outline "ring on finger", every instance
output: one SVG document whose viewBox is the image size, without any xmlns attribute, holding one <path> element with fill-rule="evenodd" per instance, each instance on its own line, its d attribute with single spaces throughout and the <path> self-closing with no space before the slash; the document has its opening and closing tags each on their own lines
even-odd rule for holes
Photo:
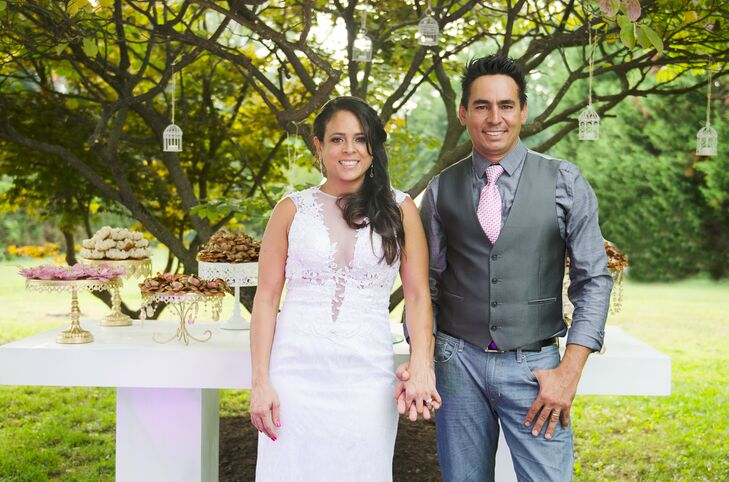
<svg viewBox="0 0 729 482">
<path fill-rule="evenodd" d="M 558 421 L 560 416 L 560 411 L 558 410 L 554 410 L 551 415 L 551 420 L 554 421 Z"/>
<path fill-rule="evenodd" d="M 433 403 L 433 399 L 431 398 L 427 398 L 429 399 L 424 400 L 425 405 L 429 407 L 431 407 Z"/>
</svg>

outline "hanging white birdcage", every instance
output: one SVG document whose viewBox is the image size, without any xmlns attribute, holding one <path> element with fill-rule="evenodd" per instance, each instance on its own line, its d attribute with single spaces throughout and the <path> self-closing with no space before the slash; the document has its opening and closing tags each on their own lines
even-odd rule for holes
<svg viewBox="0 0 729 482">
<path fill-rule="evenodd" d="M 432 11 L 429 9 L 425 11 L 425 15 L 419 22 L 418 28 L 419 32 L 419 43 L 424 46 L 435 46 L 438 44 L 439 28 L 438 22 L 432 15 Z"/>
<path fill-rule="evenodd" d="M 163 132 L 163 152 L 182 152 L 182 135 L 183 133 L 180 127 L 175 124 L 175 104 L 176 82 L 173 68 L 172 81 L 172 96 L 171 113 L 171 124 L 167 126 Z"/>
<path fill-rule="evenodd" d="M 699 156 L 713 156 L 717 155 L 718 137 L 717 131 L 707 122 L 705 127 L 699 130 L 697 134 L 697 141 L 696 154 Z"/>
<path fill-rule="evenodd" d="M 163 152 L 182 152 L 182 135 L 183 133 L 180 127 L 175 124 L 171 124 L 164 129 L 163 136 Z"/>
<path fill-rule="evenodd" d="M 718 139 L 717 131 L 710 126 L 711 112 L 711 94 L 712 80 L 711 57 L 707 66 L 708 75 L 707 88 L 707 110 L 705 127 L 701 128 L 697 133 L 697 137 L 696 154 L 699 156 L 713 156 L 717 155 Z"/>
<path fill-rule="evenodd" d="M 361 28 L 356 37 L 353 44 L 353 60 L 360 62 L 371 62 L 372 58 L 372 40 L 367 35 L 367 28 Z"/>
<path fill-rule="evenodd" d="M 591 29 L 592 29 L 590 19 L 588 14 L 586 21 L 588 36 L 588 50 L 589 54 L 588 71 L 588 104 L 585 110 L 579 115 L 578 122 L 579 129 L 578 132 L 578 139 L 594 141 L 599 139 L 600 118 L 598 114 L 594 109 L 592 105 L 592 87 L 594 51 L 594 44 L 592 40 Z"/>
<path fill-rule="evenodd" d="M 579 134 L 578 136 L 580 140 L 598 140 L 599 138 L 600 117 L 590 103 L 585 110 L 580 115 L 578 119 L 579 121 Z"/>
</svg>

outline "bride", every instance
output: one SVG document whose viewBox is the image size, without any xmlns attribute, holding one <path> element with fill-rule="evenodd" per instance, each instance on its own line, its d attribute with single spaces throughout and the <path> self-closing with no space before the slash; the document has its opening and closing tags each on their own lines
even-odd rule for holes
<svg viewBox="0 0 729 482">
<path fill-rule="evenodd" d="M 326 183 L 284 197 L 274 209 L 264 234 L 259 261 L 259 282 L 253 306 L 251 331 L 252 391 L 250 410 L 252 424 L 259 430 L 256 481 L 392 481 L 392 459 L 398 421 L 395 388 L 394 359 L 388 315 L 389 297 L 396 275 L 401 275 L 406 306 L 411 352 L 402 413 L 409 406 L 411 420 L 421 412 L 426 419 L 440 403 L 432 368 L 433 338 L 431 304 L 429 294 L 427 244 L 416 206 L 407 195 L 390 187 L 387 156 L 384 145 L 387 135 L 376 112 L 362 100 L 352 97 L 337 97 L 324 105 L 314 122 L 314 143 L 320 163 L 326 168 Z M 280 300 L 285 281 L 288 291 L 279 313 Z"/>
</svg>

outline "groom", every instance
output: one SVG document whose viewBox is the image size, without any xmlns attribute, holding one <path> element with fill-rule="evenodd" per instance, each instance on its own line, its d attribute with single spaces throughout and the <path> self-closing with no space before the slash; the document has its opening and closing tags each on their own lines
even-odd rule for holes
<svg viewBox="0 0 729 482">
<path fill-rule="evenodd" d="M 499 427 L 503 429 L 519 480 L 570 481 L 574 458 L 570 410 L 587 356 L 601 348 L 612 282 L 598 222 L 597 198 L 575 165 L 527 149 L 518 137 L 527 116 L 526 80 L 519 66 L 511 59 L 497 54 L 470 61 L 463 74 L 459 120 L 469 133 L 473 146 L 473 154 L 444 170 L 430 182 L 420 209 L 430 249 L 430 284 L 437 329 L 434 366 L 442 407 L 436 413 L 437 448 L 445 482 L 493 480 Z M 570 298 L 575 306 L 570 332 L 563 320 L 561 299 L 566 254 L 570 257 Z M 567 334 L 566 351 L 560 361 L 557 339 Z M 401 380 L 408 376 L 403 366 L 397 373 Z"/>
</svg>

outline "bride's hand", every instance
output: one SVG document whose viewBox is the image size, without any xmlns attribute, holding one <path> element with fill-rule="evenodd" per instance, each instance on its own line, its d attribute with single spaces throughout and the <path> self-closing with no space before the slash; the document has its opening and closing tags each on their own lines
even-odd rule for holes
<svg viewBox="0 0 729 482">
<path fill-rule="evenodd" d="M 431 409 L 439 409 L 441 405 L 442 401 L 436 389 L 434 371 L 432 367 L 428 365 L 417 365 L 410 364 L 407 369 L 408 380 L 402 381 L 404 388 L 404 407 L 409 407 L 409 420 L 416 421 L 420 412 L 425 420 L 431 419 Z M 400 409 L 403 405 L 398 403 Z"/>
<path fill-rule="evenodd" d="M 276 428 L 281 426 L 279 415 L 279 401 L 276 393 L 270 383 L 265 384 L 253 387 L 251 397 L 249 412 L 250 412 L 251 422 L 259 431 L 264 433 L 275 442 L 277 438 Z"/>
</svg>

